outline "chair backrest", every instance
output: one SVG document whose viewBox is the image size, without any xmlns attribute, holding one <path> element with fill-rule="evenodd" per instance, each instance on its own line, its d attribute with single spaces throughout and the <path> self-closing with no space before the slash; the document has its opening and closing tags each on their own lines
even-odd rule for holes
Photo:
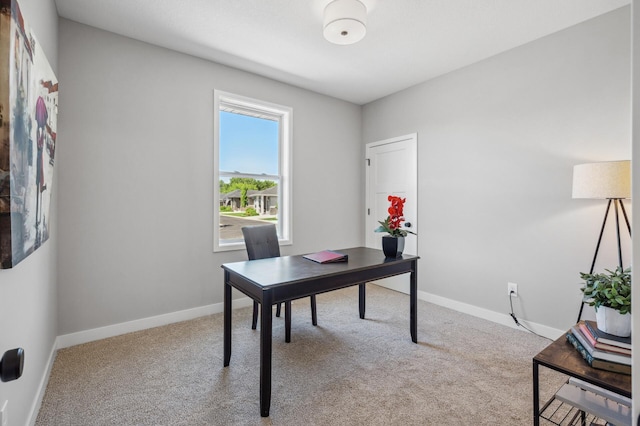
<svg viewBox="0 0 640 426">
<path fill-rule="evenodd" d="M 267 258 L 278 257 L 280 256 L 280 252 L 276 227 L 274 224 L 266 224 L 268 225 L 248 226 L 242 227 L 243 235 L 249 260 L 253 260 Z"/>
</svg>

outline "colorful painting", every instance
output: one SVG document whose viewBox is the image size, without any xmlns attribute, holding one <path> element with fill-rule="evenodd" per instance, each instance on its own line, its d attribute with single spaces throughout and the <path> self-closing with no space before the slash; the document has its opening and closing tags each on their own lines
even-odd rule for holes
<svg viewBox="0 0 640 426">
<path fill-rule="evenodd" d="M 12 268 L 36 250 L 49 238 L 50 226 L 50 205 L 52 189 L 56 133 L 58 94 L 57 80 L 40 46 L 21 12 L 18 2 L 14 0 L 0 0 L 0 268 Z"/>
</svg>

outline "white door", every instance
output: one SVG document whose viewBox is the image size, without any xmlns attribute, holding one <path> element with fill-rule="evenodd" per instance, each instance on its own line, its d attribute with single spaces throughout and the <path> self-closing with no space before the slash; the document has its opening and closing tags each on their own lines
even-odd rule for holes
<svg viewBox="0 0 640 426">
<path fill-rule="evenodd" d="M 385 233 L 373 232 L 379 225 L 378 221 L 382 221 L 387 217 L 390 204 L 388 200 L 388 195 L 395 195 L 407 199 L 404 207 L 405 227 L 413 232 L 418 233 L 417 208 L 417 133 L 366 144 L 366 220 L 366 247 L 381 249 L 381 238 Z M 374 283 L 405 293 L 409 293 L 409 274 L 377 281 Z M 404 253 L 417 255 L 417 236 L 408 234 L 405 240 Z"/>
</svg>

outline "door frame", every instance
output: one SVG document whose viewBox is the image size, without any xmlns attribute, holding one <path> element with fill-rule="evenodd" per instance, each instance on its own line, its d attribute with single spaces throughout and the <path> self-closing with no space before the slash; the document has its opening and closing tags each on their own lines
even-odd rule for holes
<svg viewBox="0 0 640 426">
<path fill-rule="evenodd" d="M 365 146 L 365 162 L 370 162 L 370 149 L 379 146 L 402 142 L 409 140 L 411 144 L 415 158 L 415 202 L 416 216 L 412 221 L 418 225 L 418 212 L 419 214 L 418 204 L 418 146 L 417 142 L 418 136 L 417 132 L 368 143 Z M 370 207 L 373 200 L 371 200 L 370 175 L 370 169 L 369 164 L 365 164 L 365 225 L 365 246 L 379 249 L 382 247 L 372 247 L 369 243 L 369 237 L 371 230 L 367 228 L 370 223 L 378 223 L 374 220 L 372 222 Z M 400 283 L 396 280 L 390 280 L 376 281 L 375 283 L 394 290 L 400 291 L 404 293 L 408 293 L 408 287 Z M 411 253 L 419 256 L 418 240 L 416 235 L 416 253 Z M 413 230 L 418 231 L 420 226 L 416 226 Z"/>
</svg>

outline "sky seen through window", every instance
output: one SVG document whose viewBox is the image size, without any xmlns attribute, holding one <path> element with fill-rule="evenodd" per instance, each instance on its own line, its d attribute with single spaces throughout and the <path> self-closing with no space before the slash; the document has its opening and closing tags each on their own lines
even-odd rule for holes
<svg viewBox="0 0 640 426">
<path fill-rule="evenodd" d="M 220 110 L 220 145 L 219 149 L 220 161 L 220 171 L 259 174 L 278 175 L 278 122 Z"/>
</svg>

